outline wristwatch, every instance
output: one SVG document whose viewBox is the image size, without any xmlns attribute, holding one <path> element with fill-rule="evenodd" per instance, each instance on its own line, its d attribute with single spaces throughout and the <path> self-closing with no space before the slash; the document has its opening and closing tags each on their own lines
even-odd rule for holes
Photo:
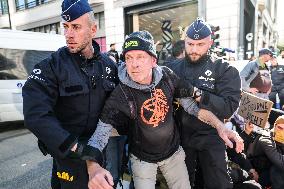
<svg viewBox="0 0 284 189">
<path fill-rule="evenodd" d="M 202 90 L 198 88 L 194 87 L 194 91 L 193 98 L 195 99 L 201 96 L 202 94 Z"/>
</svg>

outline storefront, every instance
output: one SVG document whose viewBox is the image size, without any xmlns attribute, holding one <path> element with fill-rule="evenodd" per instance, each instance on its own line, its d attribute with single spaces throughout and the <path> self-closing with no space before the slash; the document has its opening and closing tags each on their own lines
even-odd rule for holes
<svg viewBox="0 0 284 189">
<path fill-rule="evenodd" d="M 125 8 L 125 33 L 128 34 L 134 31 L 141 30 L 148 30 L 152 34 L 157 45 L 157 52 L 158 50 L 160 61 L 166 58 L 171 50 L 172 44 L 178 40 L 183 38 L 184 31 L 187 26 L 194 21 L 198 14 L 198 5 L 196 0 L 190 1 L 179 0 L 177 1 L 157 1 L 140 5 Z"/>
</svg>

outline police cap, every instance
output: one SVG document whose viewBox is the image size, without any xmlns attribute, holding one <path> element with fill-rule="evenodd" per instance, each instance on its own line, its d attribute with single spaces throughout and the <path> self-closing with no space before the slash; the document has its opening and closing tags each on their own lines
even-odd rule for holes
<svg viewBox="0 0 284 189">
<path fill-rule="evenodd" d="M 186 33 L 186 35 L 190 38 L 194 40 L 200 40 L 205 38 L 209 36 L 212 32 L 210 27 L 203 19 L 199 18 L 197 18 L 189 27 Z"/>
<path fill-rule="evenodd" d="M 266 54 L 271 56 L 272 57 L 274 55 L 272 51 L 270 49 L 266 48 L 262 48 L 259 52 L 259 56 L 263 55 L 267 55 Z"/>
<path fill-rule="evenodd" d="M 68 22 L 70 22 L 78 18 L 88 12 L 92 11 L 92 9 L 89 4 L 87 0 L 64 0 L 62 3 L 61 8 L 62 6 L 62 11 L 61 15 L 62 19 Z"/>
</svg>

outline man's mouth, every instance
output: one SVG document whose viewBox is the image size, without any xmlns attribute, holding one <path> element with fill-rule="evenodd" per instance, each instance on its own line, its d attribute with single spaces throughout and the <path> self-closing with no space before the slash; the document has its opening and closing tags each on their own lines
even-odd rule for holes
<svg viewBox="0 0 284 189">
<path fill-rule="evenodd" d="M 132 74 L 136 75 L 140 73 L 141 72 L 132 72 Z"/>
</svg>

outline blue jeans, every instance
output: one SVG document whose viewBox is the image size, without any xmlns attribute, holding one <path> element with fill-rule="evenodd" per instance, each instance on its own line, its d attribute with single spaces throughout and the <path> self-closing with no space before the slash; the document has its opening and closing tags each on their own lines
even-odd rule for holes
<svg viewBox="0 0 284 189">
<path fill-rule="evenodd" d="M 116 187 L 121 175 L 122 158 L 123 156 L 124 147 L 127 137 L 125 136 L 112 136 L 114 137 L 110 137 L 107 145 L 105 153 L 106 153 L 106 168 L 111 174 L 113 178 L 114 182 L 114 188 Z"/>
</svg>

